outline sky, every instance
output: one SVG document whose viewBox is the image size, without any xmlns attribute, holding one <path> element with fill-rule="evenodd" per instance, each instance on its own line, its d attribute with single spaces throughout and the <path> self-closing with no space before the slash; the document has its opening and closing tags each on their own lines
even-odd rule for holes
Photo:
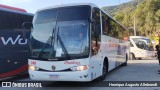
<svg viewBox="0 0 160 90">
<path fill-rule="evenodd" d="M 121 4 L 126 2 L 133 1 L 131 0 L 0 0 L 0 4 L 7 5 L 9 6 L 21 8 L 27 10 L 27 12 L 31 13 L 35 13 L 38 9 L 40 9 L 56 5 L 66 4 L 77 3 L 93 3 L 99 7 L 102 8 L 100 7 L 107 6 L 112 6 Z"/>
</svg>

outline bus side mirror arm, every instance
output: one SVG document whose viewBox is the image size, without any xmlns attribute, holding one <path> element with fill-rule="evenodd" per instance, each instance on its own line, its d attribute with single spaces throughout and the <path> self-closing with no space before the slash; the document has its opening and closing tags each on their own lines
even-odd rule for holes
<svg viewBox="0 0 160 90">
<path fill-rule="evenodd" d="M 30 22 L 25 22 L 22 24 L 22 28 L 25 29 L 30 29 L 30 31 L 33 27 L 33 24 Z"/>
</svg>

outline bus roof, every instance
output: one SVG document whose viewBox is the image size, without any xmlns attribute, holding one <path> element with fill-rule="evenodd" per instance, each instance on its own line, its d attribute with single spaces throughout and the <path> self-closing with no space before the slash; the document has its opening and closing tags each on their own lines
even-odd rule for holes
<svg viewBox="0 0 160 90">
<path fill-rule="evenodd" d="M 28 12 L 26 10 L 19 8 L 8 6 L 0 4 L 0 8 L 8 9 L 17 11 L 24 12 Z"/>
<path fill-rule="evenodd" d="M 17 13 L 21 14 L 34 15 L 30 13 L 27 13 L 27 11 L 23 9 L 9 6 L 4 5 L 0 4 L 0 10 L 3 11 Z"/>
<path fill-rule="evenodd" d="M 74 6 L 83 5 L 88 5 L 92 7 L 97 7 L 95 4 L 91 3 L 74 3 L 72 4 L 65 4 L 52 6 L 45 8 L 39 9 L 38 11 L 49 9 L 62 7 Z"/>
<path fill-rule="evenodd" d="M 83 5 L 87 5 L 93 7 L 91 8 L 95 7 L 99 8 L 99 9 L 111 18 L 116 22 L 121 25 L 121 26 L 127 30 L 126 27 L 125 27 L 119 22 L 114 19 L 108 14 L 103 10 L 96 5 L 92 3 L 75 3 L 71 4 L 65 4 L 52 6 L 45 8 L 40 9 L 36 12 L 48 9 L 56 8 L 63 7 L 74 6 Z"/>
</svg>

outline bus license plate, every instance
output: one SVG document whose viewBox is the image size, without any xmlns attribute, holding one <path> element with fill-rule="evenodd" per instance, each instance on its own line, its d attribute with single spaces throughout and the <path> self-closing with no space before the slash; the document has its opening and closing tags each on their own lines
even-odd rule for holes
<svg viewBox="0 0 160 90">
<path fill-rule="evenodd" d="M 49 75 L 49 78 L 54 79 L 59 79 L 61 77 L 58 75 Z"/>
</svg>

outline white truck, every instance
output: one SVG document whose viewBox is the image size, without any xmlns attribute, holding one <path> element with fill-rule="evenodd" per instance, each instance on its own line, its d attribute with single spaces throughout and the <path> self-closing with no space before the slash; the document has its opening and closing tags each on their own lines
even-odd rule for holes
<svg viewBox="0 0 160 90">
<path fill-rule="evenodd" d="M 155 56 L 155 52 L 153 46 L 153 45 L 150 39 L 146 37 L 142 36 L 130 36 L 129 40 L 130 38 L 130 60 L 138 59 L 141 60 L 143 58 L 154 57 Z"/>
</svg>

